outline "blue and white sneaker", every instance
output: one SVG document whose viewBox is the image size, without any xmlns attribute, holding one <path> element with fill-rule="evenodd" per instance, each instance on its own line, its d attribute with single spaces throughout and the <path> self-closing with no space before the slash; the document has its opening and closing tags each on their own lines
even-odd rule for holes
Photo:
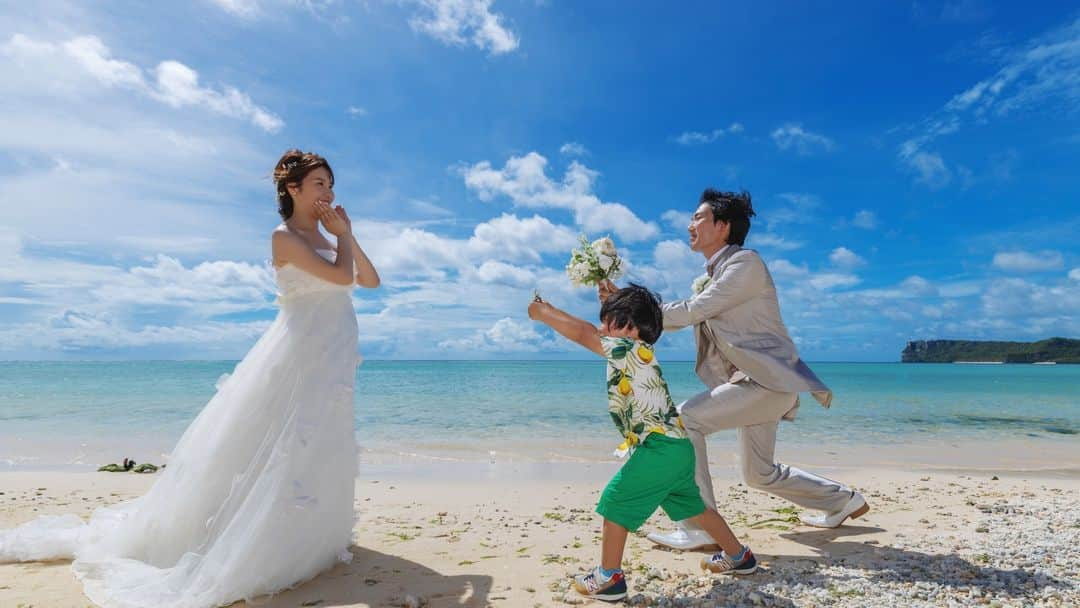
<svg viewBox="0 0 1080 608">
<path fill-rule="evenodd" d="M 613 602 L 624 599 L 627 595 L 627 584 L 622 570 L 615 571 L 611 577 L 605 577 L 598 566 L 588 573 L 579 575 L 574 578 L 573 588 L 583 596 L 604 601 Z"/>
<path fill-rule="evenodd" d="M 722 551 L 711 556 L 701 560 L 701 568 L 714 573 L 727 574 L 746 575 L 754 573 L 757 568 L 757 562 L 755 557 L 749 548 L 744 546 L 742 552 L 733 558 Z"/>
</svg>

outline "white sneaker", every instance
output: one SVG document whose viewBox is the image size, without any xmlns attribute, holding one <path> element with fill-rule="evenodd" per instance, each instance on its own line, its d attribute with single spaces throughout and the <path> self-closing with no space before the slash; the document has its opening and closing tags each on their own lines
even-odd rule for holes
<svg viewBox="0 0 1080 608">
<path fill-rule="evenodd" d="M 704 530 L 694 529 L 685 529 L 679 526 L 673 532 L 666 534 L 654 532 L 647 535 L 648 540 L 660 545 L 679 550 L 691 550 L 710 545 L 715 545 L 716 541 Z"/>
<path fill-rule="evenodd" d="M 865 514 L 869 511 L 869 507 L 864 498 L 859 492 L 853 492 L 852 496 L 846 504 L 841 510 L 834 513 L 815 516 L 800 514 L 800 519 L 805 525 L 823 528 L 835 528 L 840 526 L 849 518 L 855 519 Z"/>
</svg>

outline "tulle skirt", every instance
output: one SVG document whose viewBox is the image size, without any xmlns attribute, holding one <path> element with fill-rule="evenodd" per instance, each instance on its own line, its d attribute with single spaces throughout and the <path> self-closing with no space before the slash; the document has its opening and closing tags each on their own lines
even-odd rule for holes
<svg viewBox="0 0 1080 608">
<path fill-rule="evenodd" d="M 44 517 L 11 530 L 0 531 L 0 562 L 69 559 L 90 600 L 105 608 L 210 608 L 283 590 L 311 578 L 340 561 L 348 561 L 355 516 L 353 503 L 357 458 L 354 433 L 353 394 L 358 357 L 356 321 L 348 292 L 322 291 L 286 299 L 276 319 L 180 438 L 162 475 L 144 497 L 96 510 L 87 522 L 75 516 Z"/>
</svg>

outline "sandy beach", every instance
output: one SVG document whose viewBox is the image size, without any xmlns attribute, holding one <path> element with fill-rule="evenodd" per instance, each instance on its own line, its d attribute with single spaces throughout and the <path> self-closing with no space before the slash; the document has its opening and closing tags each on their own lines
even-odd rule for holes
<svg viewBox="0 0 1080 608">
<path fill-rule="evenodd" d="M 795 507 L 738 483 L 733 466 L 714 466 L 723 514 L 755 551 L 764 567 L 754 576 L 736 579 L 703 574 L 697 566 L 702 553 L 679 553 L 656 548 L 643 537 L 647 531 L 670 526 L 660 512 L 628 543 L 626 567 L 631 588 L 627 604 L 663 606 L 1072 606 L 1080 603 L 1080 471 L 1075 458 L 1064 468 L 1033 470 L 892 467 L 883 465 L 821 468 L 820 473 L 840 477 L 862 490 L 873 508 L 868 515 L 837 530 L 820 530 L 797 524 Z M 548 606 L 581 603 L 567 588 L 569 577 L 593 565 L 598 557 L 600 519 L 592 510 L 601 488 L 618 464 L 455 463 L 366 467 L 357 483 L 356 504 L 359 514 L 352 560 L 290 591 L 252 603 L 275 608 L 306 606 Z M 0 526 L 8 527 L 44 514 L 71 512 L 86 516 L 94 507 L 137 496 L 154 481 L 151 475 L 64 472 L 7 472 L 0 474 Z M 65 562 L 0 565 L 0 606 L 90 607 Z"/>
</svg>

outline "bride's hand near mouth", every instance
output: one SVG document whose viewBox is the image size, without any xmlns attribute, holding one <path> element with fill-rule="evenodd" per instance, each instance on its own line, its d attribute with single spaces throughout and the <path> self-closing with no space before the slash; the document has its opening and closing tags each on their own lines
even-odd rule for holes
<svg viewBox="0 0 1080 608">
<path fill-rule="evenodd" d="M 351 223 L 347 215 L 342 207 L 332 208 L 329 204 L 324 201 L 316 201 L 315 206 L 316 213 L 320 222 L 327 231 L 336 237 L 340 238 L 349 235 L 351 228 Z"/>
</svg>

